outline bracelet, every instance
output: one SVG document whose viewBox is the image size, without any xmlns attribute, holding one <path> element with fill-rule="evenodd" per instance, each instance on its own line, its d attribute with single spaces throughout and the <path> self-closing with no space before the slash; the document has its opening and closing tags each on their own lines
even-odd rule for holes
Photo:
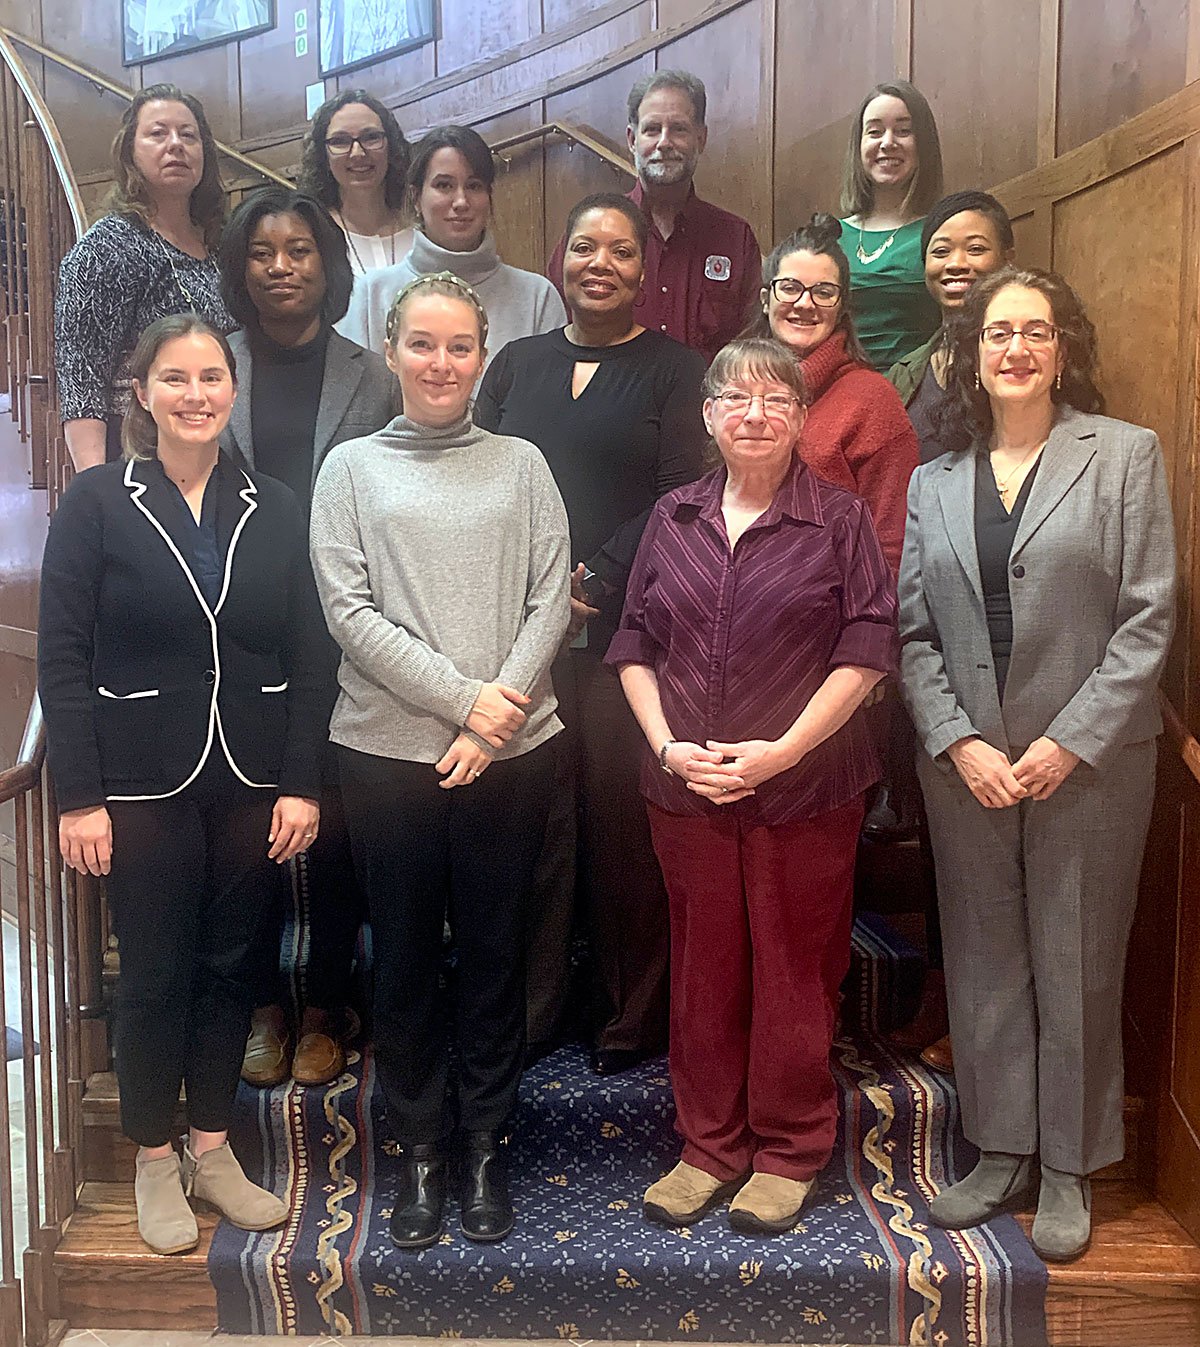
<svg viewBox="0 0 1200 1347">
<path fill-rule="evenodd" d="M 670 748 L 674 746 L 678 741 L 671 739 L 667 739 L 661 746 L 658 753 L 658 759 L 660 767 L 663 771 L 670 775 L 676 775 L 667 763 L 667 754 Z"/>
</svg>

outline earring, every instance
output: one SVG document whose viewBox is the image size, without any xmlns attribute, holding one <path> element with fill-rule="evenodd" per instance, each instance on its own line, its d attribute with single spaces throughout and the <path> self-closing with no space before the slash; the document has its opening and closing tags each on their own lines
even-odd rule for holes
<svg viewBox="0 0 1200 1347">
<path fill-rule="evenodd" d="M 974 376 L 974 388 L 977 392 L 980 389 L 981 385 L 980 377 L 977 371 Z"/>
<path fill-rule="evenodd" d="M 1062 386 L 1062 374 L 1060 370 L 1055 381 L 1055 386 L 1056 390 L 1061 390 Z"/>
</svg>

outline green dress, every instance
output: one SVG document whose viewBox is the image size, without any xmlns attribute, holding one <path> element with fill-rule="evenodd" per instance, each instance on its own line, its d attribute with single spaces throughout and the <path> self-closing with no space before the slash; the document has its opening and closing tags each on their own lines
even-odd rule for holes
<svg viewBox="0 0 1200 1347">
<path fill-rule="evenodd" d="M 851 280 L 851 311 L 859 338 L 875 368 L 883 372 L 930 338 L 941 323 L 939 306 L 926 289 L 920 243 L 923 219 L 917 219 L 894 230 L 862 231 L 861 250 L 871 258 L 893 233 L 892 242 L 870 262 L 863 262 L 859 254 L 859 229 L 843 220 L 841 243 L 849 261 Z"/>
</svg>

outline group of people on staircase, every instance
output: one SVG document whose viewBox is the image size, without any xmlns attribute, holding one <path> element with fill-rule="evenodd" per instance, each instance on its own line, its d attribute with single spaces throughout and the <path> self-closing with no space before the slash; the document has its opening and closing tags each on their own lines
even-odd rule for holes
<svg viewBox="0 0 1200 1347">
<path fill-rule="evenodd" d="M 929 1207 L 939 1225 L 967 1227 L 1036 1194 L 1035 1245 L 1047 1259 L 1075 1258 L 1090 1239 L 1089 1174 L 1122 1154 L 1120 985 L 1153 795 L 1158 681 L 1173 630 L 1175 546 L 1162 455 L 1153 432 L 1101 416 L 1094 328 L 1063 277 L 1015 264 L 1013 230 L 1000 202 L 978 190 L 944 196 L 937 128 L 925 98 L 903 81 L 875 86 L 853 119 L 839 218 L 818 212 L 763 257 L 747 223 L 697 196 L 692 181 L 708 137 L 704 84 L 685 71 L 655 71 L 630 91 L 627 133 L 638 185 L 577 203 L 544 277 L 502 263 L 492 233 L 494 160 L 469 127 L 437 127 L 411 148 L 386 105 L 361 89 L 339 92 L 314 117 L 297 186 L 256 191 L 224 222 L 215 146 L 199 102 L 169 84 L 140 90 L 115 136 L 113 205 L 65 258 L 56 303 L 59 395 L 76 476 L 50 526 L 42 575 L 39 677 L 66 864 L 104 878 L 122 955 L 114 1038 L 124 1132 L 137 1144 L 138 1229 L 163 1254 L 196 1245 L 192 1195 L 250 1230 L 287 1221 L 288 1203 L 245 1176 L 226 1139 L 237 1083 L 323 1085 L 340 1077 L 358 1023 L 350 989 L 361 922 L 371 925 L 372 1040 L 399 1160 L 390 1231 L 400 1249 L 437 1241 L 452 1183 L 468 1239 L 501 1240 L 513 1225 L 505 1146 L 523 1066 L 581 1027 L 603 1076 L 669 1048 L 682 1158 L 644 1194 L 649 1220 L 684 1227 L 725 1201 L 734 1228 L 762 1235 L 792 1229 L 833 1147 L 838 1105 L 828 1062 L 847 965 L 859 839 L 894 835 L 920 815 L 936 873 L 927 1024 L 947 1014 L 965 1131 L 981 1158 Z M 306 957 L 295 1025 L 279 970 L 285 868 L 296 870 Z M 170 1136 L 182 1083 L 190 1128 L 180 1158 Z M 586 978 L 571 968 L 575 935 L 586 937 Z"/>
</svg>

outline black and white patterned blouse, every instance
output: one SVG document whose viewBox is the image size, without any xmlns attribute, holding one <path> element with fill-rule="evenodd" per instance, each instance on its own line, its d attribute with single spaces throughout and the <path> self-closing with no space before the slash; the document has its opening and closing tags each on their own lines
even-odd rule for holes
<svg viewBox="0 0 1200 1347">
<path fill-rule="evenodd" d="M 178 249 L 136 219 L 110 213 L 96 222 L 62 260 L 55 306 L 56 364 L 62 420 L 87 419 L 106 420 L 123 415 L 131 394 L 128 361 L 143 329 L 160 317 L 195 310 L 225 333 L 236 326 L 219 295 L 219 273 L 212 258 L 198 259 Z"/>
</svg>

